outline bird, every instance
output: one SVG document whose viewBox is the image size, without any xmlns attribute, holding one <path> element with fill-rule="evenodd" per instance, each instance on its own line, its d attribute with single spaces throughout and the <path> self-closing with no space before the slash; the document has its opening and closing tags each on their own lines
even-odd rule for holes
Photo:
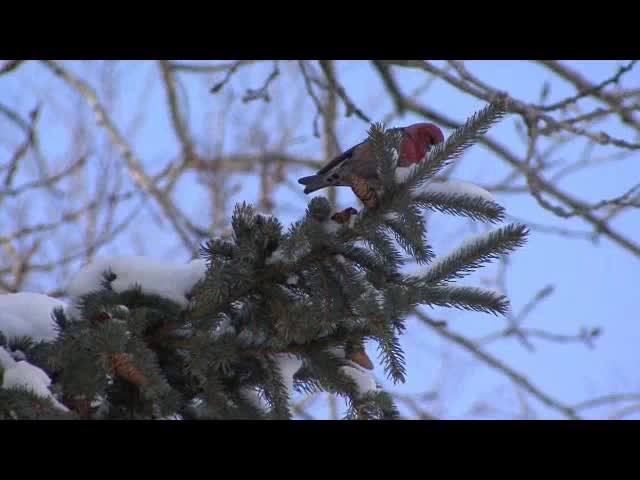
<svg viewBox="0 0 640 480">
<path fill-rule="evenodd" d="M 348 186 L 355 190 L 354 181 L 376 182 L 377 167 L 369 139 L 367 139 L 353 146 L 335 157 L 313 175 L 299 178 L 298 183 L 305 186 L 304 193 L 309 194 L 327 187 Z M 433 146 L 444 141 L 444 136 L 440 128 L 431 123 L 422 122 L 403 127 L 390 129 L 391 132 L 402 131 L 402 136 L 397 163 L 397 167 L 406 168 L 424 161 Z M 359 190 L 367 189 L 361 184 Z"/>
</svg>

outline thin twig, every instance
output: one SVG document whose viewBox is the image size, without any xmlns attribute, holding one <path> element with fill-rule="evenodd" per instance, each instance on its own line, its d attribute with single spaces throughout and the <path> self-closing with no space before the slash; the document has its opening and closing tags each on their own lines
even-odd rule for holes
<svg viewBox="0 0 640 480">
<path fill-rule="evenodd" d="M 545 405 L 559 412 L 570 419 L 578 420 L 582 418 L 577 414 L 573 408 L 551 397 L 532 384 L 528 379 L 497 358 L 479 348 L 474 342 L 441 326 L 419 310 L 415 312 L 419 319 L 440 335 L 464 348 L 486 364 L 507 376 L 510 380 L 519 385 Z"/>
<path fill-rule="evenodd" d="M 96 94 L 87 84 L 53 61 L 46 60 L 42 63 L 82 95 L 94 112 L 97 124 L 106 130 L 112 141 L 118 148 L 125 161 L 130 176 L 138 186 L 152 195 L 161 207 L 184 245 L 191 252 L 194 248 L 194 244 L 179 222 L 180 214 L 176 207 L 159 189 L 146 174 L 140 160 L 134 153 L 126 141 L 120 134 L 115 125 L 99 101 Z"/>
<path fill-rule="evenodd" d="M 541 111 L 534 105 L 520 101 L 502 92 L 487 86 L 467 71 L 460 64 L 456 65 L 459 70 L 465 72 L 465 78 L 471 78 L 474 82 L 469 82 L 455 77 L 434 66 L 429 61 L 392 61 L 393 64 L 420 69 L 439 76 L 456 88 L 477 98 L 490 102 L 501 96 L 506 96 L 507 110 L 519 114 L 525 118 L 533 118 L 544 121 L 548 126 L 560 130 L 565 130 L 577 135 L 586 137 L 602 145 L 613 145 L 632 150 L 640 150 L 640 144 L 633 143 L 612 137 L 604 132 L 594 133 L 565 122 L 557 120 Z M 487 90 L 480 90 L 476 85 L 483 85 Z"/>
<path fill-rule="evenodd" d="M 26 183 L 16 188 L 0 191 L 0 198 L 3 196 L 11 197 L 18 196 L 24 192 L 41 188 L 51 187 L 60 181 L 73 174 L 85 165 L 88 158 L 88 155 L 83 155 L 70 165 L 58 173 L 46 178 Z"/>
<path fill-rule="evenodd" d="M 545 111 L 551 111 L 564 108 L 582 98 L 593 95 L 604 89 L 608 85 L 616 83 L 617 84 L 622 76 L 623 75 L 632 69 L 638 60 L 634 60 L 625 66 L 619 67 L 618 72 L 610 78 L 609 78 L 598 84 L 586 89 L 579 93 L 562 101 L 546 106 L 538 106 L 539 109 Z"/>
<path fill-rule="evenodd" d="M 355 113 L 357 117 L 366 122 L 371 124 L 371 121 L 353 102 L 348 96 L 344 88 L 339 83 L 336 78 L 328 60 L 320 60 L 319 63 L 330 85 L 337 93 L 343 101 L 346 107 L 346 116 L 348 117 Z"/>
<path fill-rule="evenodd" d="M 9 60 L 1 66 L 0 67 L 0 76 L 11 72 L 16 70 L 19 66 L 26 62 L 25 60 Z"/>
<path fill-rule="evenodd" d="M 569 67 L 565 64 L 558 61 L 538 61 L 543 65 L 557 75 L 572 83 L 578 91 L 587 91 L 593 89 L 593 85 L 579 73 Z M 640 129 L 640 124 L 633 116 L 630 112 L 623 110 L 622 102 L 626 97 L 607 92 L 601 89 L 593 91 L 591 95 L 607 104 L 618 113 L 623 122 L 639 131 Z"/>
<path fill-rule="evenodd" d="M 581 402 L 573 406 L 574 410 L 583 410 L 597 407 L 608 404 L 622 402 L 640 401 L 640 393 L 625 393 L 621 394 L 611 394 L 598 397 Z"/>
<path fill-rule="evenodd" d="M 171 62 L 170 65 L 171 70 L 187 73 L 197 73 L 195 74 L 226 72 L 232 68 L 236 69 L 240 66 L 246 66 L 258 62 L 258 60 L 240 60 L 242 61 L 222 64 L 220 65 L 200 65 L 184 63 L 179 63 Z"/>
<path fill-rule="evenodd" d="M 243 103 L 245 104 L 258 99 L 263 99 L 266 103 L 270 102 L 271 98 L 269 95 L 268 89 L 270 85 L 278 76 L 280 72 L 278 65 L 278 61 L 275 61 L 273 69 L 261 87 L 257 89 L 248 89 L 244 96 L 242 98 Z"/>
<path fill-rule="evenodd" d="M 509 164 L 525 175 L 532 176 L 541 191 L 546 192 L 575 210 L 577 214 L 594 227 L 596 231 L 608 237 L 620 246 L 640 257 L 640 246 L 614 229 L 587 209 L 583 209 L 584 203 L 561 190 L 555 185 L 532 172 L 528 166 L 505 146 L 492 139 L 489 135 L 485 135 L 479 141 Z M 407 100 L 407 109 L 411 111 L 422 115 L 448 128 L 458 128 L 461 124 L 446 116 L 414 101 Z"/>
<path fill-rule="evenodd" d="M 235 72 L 243 65 L 243 61 L 241 60 L 233 63 L 226 71 L 225 77 L 211 88 L 210 93 L 216 93 L 220 91 L 229 81 Z"/>
</svg>

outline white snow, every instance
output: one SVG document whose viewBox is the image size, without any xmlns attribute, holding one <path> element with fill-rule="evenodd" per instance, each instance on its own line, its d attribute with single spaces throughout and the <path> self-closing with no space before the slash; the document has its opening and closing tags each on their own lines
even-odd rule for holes
<svg viewBox="0 0 640 480">
<path fill-rule="evenodd" d="M 323 223 L 324 230 L 331 235 L 335 235 L 339 230 L 342 226 L 343 225 L 339 223 L 332 220 L 329 220 Z"/>
<path fill-rule="evenodd" d="M 344 346 L 334 346 L 327 349 L 328 352 L 339 358 L 345 358 L 345 350 Z"/>
<path fill-rule="evenodd" d="M 371 284 L 365 277 L 364 275 L 360 275 L 360 279 L 365 289 L 365 290 L 360 297 L 361 299 L 364 298 L 368 299 L 375 300 L 379 308 L 383 308 L 386 302 L 385 301 L 386 299 L 384 293 Z"/>
<path fill-rule="evenodd" d="M 270 257 L 266 259 L 265 264 L 270 265 L 277 263 L 281 263 L 288 264 L 294 263 L 302 257 L 307 251 L 304 246 L 303 246 L 293 251 L 290 255 L 286 257 L 281 248 L 278 248 Z"/>
<path fill-rule="evenodd" d="M 394 148 L 392 149 L 391 150 L 392 158 L 395 166 L 396 165 L 397 165 L 399 158 L 398 150 Z"/>
<path fill-rule="evenodd" d="M 372 375 L 357 364 L 355 362 L 349 361 L 350 366 L 344 366 L 340 368 L 341 372 L 348 376 L 356 383 L 359 393 L 363 395 L 371 391 L 376 391 L 380 389 Z M 327 349 L 327 351 L 340 358 L 345 358 L 345 351 L 344 346 L 335 346 Z"/>
<path fill-rule="evenodd" d="M 284 257 L 281 249 L 276 249 L 269 258 L 266 259 L 265 264 L 270 265 L 279 262 L 284 262 Z"/>
<path fill-rule="evenodd" d="M 116 275 L 116 279 L 110 283 L 114 291 L 121 292 L 139 285 L 144 293 L 155 294 L 169 299 L 183 306 L 187 305 L 188 301 L 185 295 L 193 288 L 195 284 L 205 276 L 206 270 L 206 261 L 202 259 L 197 259 L 187 263 L 177 263 L 141 256 L 120 256 L 98 258 L 83 267 L 72 280 L 67 291 L 75 305 L 69 309 L 69 313 L 75 317 L 79 316 L 75 303 L 82 296 L 99 289 L 103 280 L 103 272 L 110 270 Z"/>
<path fill-rule="evenodd" d="M 372 375 L 360 368 L 355 366 L 345 366 L 341 367 L 341 371 L 355 382 L 357 386 L 359 393 L 363 395 L 370 392 L 380 390 L 375 380 Z"/>
<path fill-rule="evenodd" d="M 235 333 L 235 327 L 231 323 L 231 317 L 225 317 L 217 326 L 212 334 L 213 337 L 216 338 L 222 335 L 230 333 L 232 334 Z"/>
<path fill-rule="evenodd" d="M 260 396 L 256 390 L 252 388 L 242 387 L 240 391 L 247 401 L 251 402 L 256 408 L 264 412 L 268 411 L 268 406 L 264 400 Z"/>
<path fill-rule="evenodd" d="M 294 286 L 298 284 L 299 280 L 299 275 L 295 274 L 291 274 L 286 281 L 286 284 Z"/>
<path fill-rule="evenodd" d="M 0 330 L 8 338 L 23 336 L 29 336 L 35 341 L 51 341 L 57 336 L 57 332 L 54 328 L 55 324 L 52 317 L 53 308 L 60 307 L 65 308 L 65 303 L 43 294 L 27 292 L 19 292 L 21 293 L 0 294 Z"/>
<path fill-rule="evenodd" d="M 279 370 L 284 384 L 285 384 L 289 398 L 291 399 L 293 394 L 293 385 L 294 381 L 293 377 L 298 370 L 302 367 L 303 362 L 293 355 L 289 354 L 277 354 L 272 356 L 278 365 Z M 241 394 L 257 408 L 265 412 L 269 410 L 267 403 L 263 400 L 255 389 L 245 387 L 241 388 Z"/>
<path fill-rule="evenodd" d="M 2 347 L 0 347 L 0 364 L 3 368 L 5 370 L 15 367 L 16 361 L 9 352 Z"/>
<path fill-rule="evenodd" d="M 293 394 L 294 375 L 302 366 L 303 362 L 295 356 L 290 354 L 276 354 L 275 357 L 283 382 L 286 386 L 289 397 L 291 398 Z"/>
<path fill-rule="evenodd" d="M 388 212 L 383 215 L 383 218 L 389 221 L 393 221 L 398 222 L 401 217 L 397 212 L 391 211 L 392 212 Z"/>
<path fill-rule="evenodd" d="M 309 250 L 307 245 L 303 244 L 295 249 L 286 257 L 280 248 L 273 252 L 273 253 L 270 257 L 266 259 L 265 264 L 270 265 L 280 262 L 286 264 L 292 264 L 298 261 L 303 255 L 307 254 Z"/>
<path fill-rule="evenodd" d="M 14 360 L 19 361 L 27 360 L 27 358 L 25 354 L 20 350 L 14 350 L 11 354 L 14 359 Z"/>
<path fill-rule="evenodd" d="M 418 189 L 419 192 L 450 193 L 462 195 L 466 195 L 474 197 L 478 197 L 491 202 L 496 202 L 495 197 L 488 191 L 472 183 L 460 181 L 448 181 L 444 182 L 437 182 L 427 183 Z"/>
<path fill-rule="evenodd" d="M 407 167 L 397 167 L 395 171 L 395 175 L 396 183 L 403 183 L 413 171 L 419 164 L 414 164 Z"/>
<path fill-rule="evenodd" d="M 64 411 L 69 411 L 65 406 L 58 402 L 48 388 L 52 381 L 43 370 L 25 361 L 20 361 L 16 362 L 4 348 L 0 347 L 0 362 L 3 368 L 3 382 L 1 387 L 5 389 L 14 388 L 24 388 L 31 391 L 38 396 L 51 399 L 52 403 L 58 408 Z"/>
</svg>

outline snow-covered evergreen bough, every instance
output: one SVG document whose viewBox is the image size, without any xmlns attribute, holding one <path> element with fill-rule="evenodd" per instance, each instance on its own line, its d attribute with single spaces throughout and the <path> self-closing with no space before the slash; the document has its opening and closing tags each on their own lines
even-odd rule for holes
<svg viewBox="0 0 640 480">
<path fill-rule="evenodd" d="M 510 224 L 471 238 L 450 253 L 437 259 L 429 246 L 424 211 L 428 210 L 496 224 L 504 219 L 504 210 L 489 193 L 469 184 L 433 182 L 434 175 L 459 156 L 505 114 L 503 99 L 474 114 L 463 126 L 432 147 L 424 160 L 400 172 L 397 163 L 401 132 L 374 123 L 367 135 L 376 163 L 375 209 L 365 205 L 334 213 L 327 199 L 319 195 L 309 202 L 305 216 L 285 229 L 276 217 L 260 215 L 249 204 L 237 205 L 232 215 L 232 237 L 211 239 L 201 246 L 201 257 L 183 266 L 140 257 L 103 258 L 84 267 L 69 283 L 67 305 L 37 293 L 0 294 L 0 419 L 293 419 L 292 397 L 297 392 L 328 391 L 345 399 L 347 419 L 392 419 L 400 416 L 391 398 L 372 376 L 366 345 L 377 347 L 379 362 L 392 382 L 404 381 L 406 373 L 401 338 L 413 310 L 422 306 L 450 307 L 503 315 L 509 307 L 505 296 L 480 288 L 454 285 L 453 281 L 524 244 L 529 229 L 522 225 Z M 411 273 L 406 269 L 409 264 L 419 267 Z"/>
</svg>

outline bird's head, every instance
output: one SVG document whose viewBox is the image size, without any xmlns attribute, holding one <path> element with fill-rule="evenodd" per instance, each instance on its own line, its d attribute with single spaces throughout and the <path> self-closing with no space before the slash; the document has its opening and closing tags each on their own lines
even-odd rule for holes
<svg viewBox="0 0 640 480">
<path fill-rule="evenodd" d="M 404 137 L 402 147 L 402 152 L 399 166 L 406 166 L 417 163 L 425 159 L 428 152 L 434 145 L 444 141 L 444 136 L 439 127 L 431 123 L 416 123 L 404 128 Z"/>
</svg>

